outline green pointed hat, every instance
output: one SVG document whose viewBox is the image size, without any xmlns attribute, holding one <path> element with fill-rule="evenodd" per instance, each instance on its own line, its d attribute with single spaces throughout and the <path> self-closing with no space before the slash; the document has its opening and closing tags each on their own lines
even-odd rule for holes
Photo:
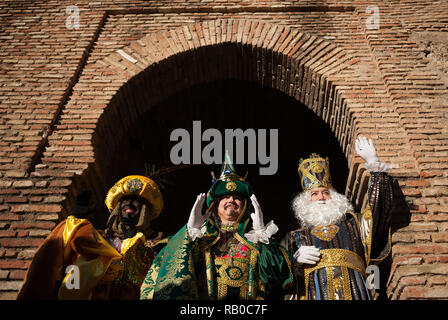
<svg viewBox="0 0 448 320">
<path fill-rule="evenodd" d="M 227 151 L 226 150 L 225 159 L 222 168 L 220 177 L 213 183 L 207 194 L 206 203 L 208 207 L 216 200 L 226 195 L 230 194 L 234 194 L 248 199 L 252 194 L 252 189 L 247 181 L 243 178 L 238 175 L 235 170 L 233 166 Z"/>
</svg>

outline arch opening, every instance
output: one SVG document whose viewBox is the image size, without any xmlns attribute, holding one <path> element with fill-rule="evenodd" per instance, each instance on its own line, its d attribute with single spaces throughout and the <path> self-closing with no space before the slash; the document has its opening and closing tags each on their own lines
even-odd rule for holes
<svg viewBox="0 0 448 320">
<path fill-rule="evenodd" d="M 128 79 L 115 79 L 121 86 L 113 95 L 109 95 L 109 102 L 97 122 L 92 141 L 95 160 L 81 176 L 77 176 L 68 196 L 66 208 L 71 207 L 75 194 L 75 187 L 85 185 L 93 190 L 98 203 L 102 203 L 108 190 L 118 179 L 128 174 L 144 174 L 144 163 L 150 163 L 160 167 L 170 165 L 169 152 L 165 145 L 169 142 L 168 129 L 185 128 L 191 132 L 192 120 L 201 120 L 202 132 L 208 128 L 224 129 L 251 128 L 279 129 L 278 171 L 274 176 L 258 176 L 259 166 L 238 166 L 238 171 L 242 176 L 248 169 L 250 182 L 254 185 L 267 185 L 278 186 L 270 191 L 276 198 L 281 190 L 295 190 L 292 195 L 300 190 L 297 163 L 299 158 L 314 152 L 329 156 L 332 169 L 334 184 L 339 192 L 344 192 L 348 174 L 348 166 L 346 158 L 355 127 L 352 116 L 343 96 L 328 75 L 346 68 L 349 57 L 332 43 L 304 33 L 285 29 L 285 35 L 291 32 L 289 40 L 282 45 L 267 39 L 265 44 L 247 42 L 243 39 L 231 38 L 212 45 L 207 43 L 179 52 L 175 50 L 156 62 L 141 61 L 138 68 L 133 65 L 127 71 Z M 183 208 L 187 217 L 196 194 L 207 190 L 211 183 L 210 170 L 202 166 L 183 170 L 189 172 L 203 170 L 189 178 L 196 182 L 199 176 L 206 177 L 199 192 L 189 196 L 183 201 L 192 203 Z M 280 198 L 281 208 L 267 207 L 266 212 L 290 211 L 289 206 L 293 196 L 290 194 L 288 199 Z M 291 141 L 287 141 L 286 135 L 301 143 L 296 149 L 304 153 L 291 156 Z M 97 219 L 98 226 L 104 225 L 108 214 L 103 204 L 104 213 Z M 291 226 L 294 222 L 291 214 L 286 214 L 284 226 Z M 239 114 L 243 116 L 230 118 L 234 121 L 229 123 L 229 115 Z M 219 174 L 220 165 L 213 167 L 214 174 Z M 159 155 L 154 160 L 145 154 Z M 157 137 L 154 141 L 147 140 L 148 136 Z M 256 176 L 266 180 L 258 182 Z M 115 69 L 117 64 L 113 63 L 110 68 Z M 153 132 L 143 132 L 151 127 Z M 173 199 L 174 203 L 183 202 Z M 277 115 L 283 115 L 283 121 Z M 290 161 L 281 160 L 289 157 Z M 180 180 L 176 185 L 183 185 Z M 168 195 L 165 202 L 170 202 Z"/>
<path fill-rule="evenodd" d="M 172 166 L 170 151 L 177 142 L 169 140 L 171 132 L 178 128 L 185 128 L 190 133 L 190 149 L 192 153 L 193 121 L 200 121 L 202 132 L 209 128 L 216 128 L 222 133 L 224 154 L 225 129 L 261 129 L 278 129 L 278 169 L 275 175 L 259 175 L 260 164 L 247 164 L 247 139 L 245 143 L 245 164 L 235 164 L 237 172 L 243 177 L 248 172 L 248 178 L 262 207 L 266 223 L 274 219 L 280 230 L 278 237 L 283 236 L 295 223 L 290 207 L 291 200 L 301 190 L 297 167 L 299 159 L 315 152 L 330 158 L 331 172 L 335 187 L 338 192 L 344 192 L 348 174 L 347 160 L 331 129 L 323 120 L 301 103 L 278 90 L 261 86 L 252 82 L 232 79 L 228 79 L 192 86 L 169 97 L 142 114 L 117 141 L 115 150 L 108 150 L 106 155 L 99 156 L 96 165 L 103 172 L 104 192 L 126 174 L 145 174 L 145 163 L 153 165 L 159 168 Z M 186 168 L 166 176 L 168 183 L 164 190 L 165 209 L 162 215 L 153 222 L 153 228 L 168 235 L 172 234 L 185 224 L 197 194 L 207 191 L 211 184 L 211 170 L 218 176 L 221 169 L 221 164 L 212 164 Z M 210 142 L 201 141 L 201 150 Z M 272 142 L 268 141 L 268 154 Z M 108 212 L 104 212 L 103 224 Z M 138 103 L 135 107 L 142 108 Z"/>
</svg>

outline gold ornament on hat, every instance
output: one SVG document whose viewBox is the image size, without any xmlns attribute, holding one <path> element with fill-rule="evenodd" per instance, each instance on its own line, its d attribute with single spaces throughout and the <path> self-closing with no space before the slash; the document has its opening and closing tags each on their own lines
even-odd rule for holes
<svg viewBox="0 0 448 320">
<path fill-rule="evenodd" d="M 226 189 L 232 192 L 232 191 L 236 190 L 237 186 L 235 182 L 231 181 L 229 182 L 227 182 L 225 188 L 226 186 Z"/>
<path fill-rule="evenodd" d="M 111 213 L 116 206 L 117 206 L 121 197 L 127 195 L 137 195 L 147 200 L 151 206 L 151 220 L 155 219 L 159 215 L 163 208 L 163 198 L 158 186 L 153 180 L 147 177 L 138 175 L 130 175 L 132 176 L 127 176 L 118 181 L 109 191 L 106 197 L 105 203 Z"/>
<path fill-rule="evenodd" d="M 332 187 L 329 162 L 328 157 L 324 158 L 319 155 L 313 152 L 308 159 L 300 159 L 298 169 L 301 185 L 303 190 L 306 191 L 321 187 L 331 189 Z"/>
</svg>

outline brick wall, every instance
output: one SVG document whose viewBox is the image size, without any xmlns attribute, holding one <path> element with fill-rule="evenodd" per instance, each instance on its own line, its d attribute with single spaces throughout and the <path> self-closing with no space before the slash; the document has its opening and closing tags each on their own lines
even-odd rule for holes
<svg viewBox="0 0 448 320">
<path fill-rule="evenodd" d="M 306 105 L 330 126 L 348 160 L 349 170 L 346 192 L 358 208 L 362 207 L 368 175 L 353 152 L 354 140 L 359 133 L 374 138 L 380 158 L 393 166 L 391 173 L 397 181 L 396 193 L 400 200 L 394 213 L 392 262 L 387 283 L 387 296 L 392 299 L 448 298 L 447 280 L 448 240 L 448 160 L 445 68 L 427 57 L 422 31 L 428 37 L 435 31 L 439 36 L 438 48 L 446 48 L 443 35 L 447 30 L 447 4 L 443 2 L 407 1 L 298 1 L 294 2 L 250 1 L 189 2 L 188 6 L 173 1 L 150 1 L 76 2 L 80 12 L 80 29 L 66 29 L 67 9 L 71 2 L 52 1 L 41 4 L 24 1 L 13 1 L 1 8 L 0 131 L 0 299 L 14 298 L 35 250 L 49 232 L 70 210 L 74 195 L 83 187 L 91 187 L 97 199 L 102 199 L 110 183 L 108 176 L 108 157 L 122 142 L 115 129 L 129 130 L 139 117 L 161 101 L 190 86 L 228 78 L 249 81 L 278 90 Z M 380 12 L 380 30 L 366 29 L 367 5 L 378 5 Z"/>
</svg>

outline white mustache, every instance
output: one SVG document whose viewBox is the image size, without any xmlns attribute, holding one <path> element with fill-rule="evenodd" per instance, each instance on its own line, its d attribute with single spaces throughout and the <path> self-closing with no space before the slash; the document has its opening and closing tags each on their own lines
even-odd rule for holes
<svg viewBox="0 0 448 320">
<path fill-rule="evenodd" d="M 325 200 L 310 201 L 310 191 L 303 192 L 295 197 L 292 204 L 292 208 L 297 219 L 304 225 L 311 226 L 335 224 L 345 218 L 345 212 L 353 210 L 353 208 L 347 198 L 343 195 L 331 190 L 331 199 Z"/>
</svg>

